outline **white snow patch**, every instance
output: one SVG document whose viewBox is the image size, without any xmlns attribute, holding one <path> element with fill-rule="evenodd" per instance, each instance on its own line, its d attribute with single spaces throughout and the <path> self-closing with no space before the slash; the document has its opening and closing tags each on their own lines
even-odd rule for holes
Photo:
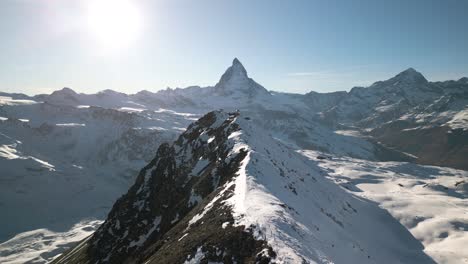
<svg viewBox="0 0 468 264">
<path fill-rule="evenodd" d="M 140 108 L 124 107 L 120 107 L 122 108 L 117 109 L 124 112 L 130 112 L 128 113 L 137 112 L 141 112 L 146 110 L 148 109 Z"/>
<path fill-rule="evenodd" d="M 36 101 L 28 100 L 16 99 L 12 99 L 12 97 L 2 96 L 0 96 L 0 105 L 6 105 L 10 106 L 19 105 L 27 105 L 34 104 L 38 103 Z"/>
<path fill-rule="evenodd" d="M 56 126 L 69 127 L 82 127 L 86 126 L 86 124 L 80 123 L 60 123 L 56 124 Z"/>
<path fill-rule="evenodd" d="M 468 191 L 462 187 L 464 183 L 468 183 L 468 172 L 444 167 L 426 166 L 401 162 L 375 162 L 345 157 L 334 157 L 333 159 L 320 161 L 319 165 L 330 172 L 327 176 L 345 190 L 361 197 L 375 201 L 383 208 L 387 210 L 419 240 L 425 245 L 424 251 L 439 263 L 463 263 L 468 262 L 468 253 L 465 249 L 468 244 Z M 313 151 L 301 151 L 304 155 L 312 159 L 321 153 Z"/>
<path fill-rule="evenodd" d="M 18 234 L 9 240 L 0 244 L 0 263 L 6 264 L 25 263 L 29 262 L 40 263 L 46 263 L 50 262 L 57 257 L 65 250 L 72 247 L 90 235 L 101 225 L 102 221 L 96 220 L 87 220 L 75 224 L 70 230 L 63 232 L 56 232 L 46 229 L 39 229 Z"/>
<path fill-rule="evenodd" d="M 190 174 L 190 175 L 195 176 L 199 176 L 203 171 L 209 164 L 210 162 L 209 160 L 200 158 L 197 162 L 195 166 L 193 168 Z"/>
<path fill-rule="evenodd" d="M 171 224 L 173 224 L 177 222 L 178 220 L 179 222 L 179 214 L 178 212 L 173 220 L 171 220 Z"/>
<path fill-rule="evenodd" d="M 197 251 L 193 257 L 191 259 L 189 255 L 184 263 L 185 264 L 199 264 L 204 257 L 205 256 L 203 252 L 202 251 L 202 247 L 198 247 Z"/>
<path fill-rule="evenodd" d="M 468 130 L 468 109 L 466 109 L 464 110 L 459 112 L 455 114 L 451 120 L 446 123 L 446 125 L 450 126 L 453 129 L 459 129 Z"/>
<path fill-rule="evenodd" d="M 203 199 L 200 195 L 196 194 L 192 188 L 191 193 L 188 203 L 189 208 L 190 207 L 196 204 L 199 204 Z"/>
<path fill-rule="evenodd" d="M 178 239 L 178 241 L 180 241 L 188 235 L 190 233 L 185 233 L 183 236 Z"/>
<path fill-rule="evenodd" d="M 130 242 L 129 246 L 130 248 L 135 246 L 138 247 L 142 246 L 143 244 L 147 239 L 155 230 L 159 228 L 159 225 L 162 218 L 160 217 L 162 216 L 157 216 L 153 222 L 153 225 L 149 231 L 145 234 L 141 235 L 138 239 L 138 240 Z"/>
</svg>

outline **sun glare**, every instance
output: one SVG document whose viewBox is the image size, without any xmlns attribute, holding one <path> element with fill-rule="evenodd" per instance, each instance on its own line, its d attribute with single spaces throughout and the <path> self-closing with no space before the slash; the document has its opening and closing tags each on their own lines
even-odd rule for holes
<svg viewBox="0 0 468 264">
<path fill-rule="evenodd" d="M 136 39 L 141 30 L 142 24 L 142 17 L 134 1 L 128 0 L 95 0 L 89 2 L 87 9 L 87 25 L 90 31 L 102 46 L 106 49 L 113 49 L 125 46 L 130 42 Z"/>
</svg>

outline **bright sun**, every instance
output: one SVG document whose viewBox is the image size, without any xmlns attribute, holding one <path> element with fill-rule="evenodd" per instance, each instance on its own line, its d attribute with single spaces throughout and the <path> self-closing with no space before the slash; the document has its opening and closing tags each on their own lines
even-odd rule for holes
<svg viewBox="0 0 468 264">
<path fill-rule="evenodd" d="M 137 37 L 141 30 L 142 24 L 142 17 L 136 5 L 130 0 L 94 0 L 89 2 L 87 9 L 87 25 L 90 31 L 105 49 L 115 49 L 126 45 Z"/>
</svg>

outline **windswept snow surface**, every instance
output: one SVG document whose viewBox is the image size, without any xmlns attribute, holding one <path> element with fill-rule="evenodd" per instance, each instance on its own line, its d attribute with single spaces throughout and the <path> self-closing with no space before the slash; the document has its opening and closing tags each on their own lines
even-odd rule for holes
<svg viewBox="0 0 468 264">
<path fill-rule="evenodd" d="M 468 253 L 467 249 L 468 241 L 468 172 L 449 168 L 430 166 L 425 166 L 400 162 L 374 162 L 346 157 L 331 156 L 327 159 L 316 159 L 317 156 L 324 156 L 324 154 L 314 151 L 301 151 L 301 153 L 312 160 L 316 160 L 317 164 L 325 170 L 327 178 L 333 181 L 344 189 L 351 193 L 376 202 L 383 208 L 387 210 L 407 228 L 418 239 L 424 244 L 426 253 L 439 263 L 457 264 L 468 263 Z"/>
<path fill-rule="evenodd" d="M 446 123 L 446 125 L 450 126 L 453 129 L 459 129 L 468 130 L 468 109 L 466 109 L 462 111 L 456 113 L 451 120 Z"/>
<path fill-rule="evenodd" d="M 409 232 L 386 212 L 370 201 L 358 198 L 344 191 L 325 177 L 326 173 L 313 162 L 304 157 L 287 146 L 275 140 L 270 136 L 256 136 L 266 134 L 266 132 L 248 120 L 243 119 L 242 115 L 235 121 L 241 126 L 241 131 L 235 132 L 229 137 L 234 151 L 243 149 L 249 152 L 242 162 L 238 176 L 224 187 L 225 191 L 234 184 L 234 194 L 223 203 L 232 207 L 235 223 L 252 229 L 256 238 L 268 241 L 277 254 L 275 263 L 359 263 L 429 263 L 433 261 L 422 253 L 423 247 Z M 204 211 L 210 210 L 210 204 L 225 192 L 222 191 L 205 207 Z M 204 217 L 197 215 L 195 221 Z"/>
<path fill-rule="evenodd" d="M 23 99 L 13 99 L 12 97 L 4 96 L 0 96 L 0 106 L 5 105 L 11 105 L 9 106 L 18 105 L 25 105 L 38 103 L 36 101 Z"/>
<path fill-rule="evenodd" d="M 104 219 L 116 199 L 125 192 L 142 166 L 152 158 L 161 142 L 172 141 L 180 132 L 179 127 L 187 127 L 193 117 L 164 112 L 145 111 L 136 113 L 129 113 L 114 109 L 106 109 L 97 107 L 77 108 L 73 106 L 55 105 L 44 103 L 12 104 L 10 99 L 9 104 L 0 105 L 0 116 L 6 116 L 0 122 L 0 209 L 3 213 L 0 219 L 0 243 L 6 243 L 0 250 L 0 263 L 21 258 L 26 256 L 38 263 L 45 262 L 47 258 L 39 257 L 45 251 L 50 251 L 52 255 L 61 253 L 66 247 L 42 249 L 38 247 L 40 236 L 32 236 L 28 234 L 45 230 L 57 233 L 71 232 L 74 225 L 87 218 Z M 81 240 L 82 236 L 68 236 L 68 242 Z M 28 119 L 27 124 L 19 119 Z M 16 237 L 21 235 L 26 235 L 20 239 Z"/>
<path fill-rule="evenodd" d="M 98 220 L 84 220 L 72 226 L 69 230 L 62 232 L 56 232 L 46 229 L 39 229 L 19 234 L 7 241 L 0 244 L 0 263 L 4 264 L 27 263 L 43 263 L 52 261 L 60 253 L 72 247 L 77 243 L 92 234 L 102 222 Z"/>
</svg>

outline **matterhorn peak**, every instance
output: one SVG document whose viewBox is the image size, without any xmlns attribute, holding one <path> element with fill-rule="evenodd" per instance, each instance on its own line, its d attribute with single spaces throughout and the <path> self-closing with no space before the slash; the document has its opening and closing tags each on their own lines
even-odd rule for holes
<svg viewBox="0 0 468 264">
<path fill-rule="evenodd" d="M 236 79 L 242 80 L 246 80 L 248 79 L 248 75 L 246 70 L 240 61 L 236 58 L 235 57 L 232 63 L 232 64 L 221 77 L 220 82 L 228 82 L 235 78 Z"/>
<path fill-rule="evenodd" d="M 239 72 L 240 73 L 245 74 L 247 77 L 247 72 L 241 62 L 236 58 L 234 58 L 232 64 L 232 66 L 231 66 L 234 70 Z"/>
<path fill-rule="evenodd" d="M 258 92 L 264 93 L 268 93 L 268 91 L 249 77 L 246 70 L 240 61 L 236 58 L 234 58 L 232 64 L 225 72 L 222 76 L 220 80 L 215 87 L 217 93 L 221 95 L 225 95 L 232 94 L 239 91 L 243 93 L 247 94 L 251 97 Z"/>
</svg>

